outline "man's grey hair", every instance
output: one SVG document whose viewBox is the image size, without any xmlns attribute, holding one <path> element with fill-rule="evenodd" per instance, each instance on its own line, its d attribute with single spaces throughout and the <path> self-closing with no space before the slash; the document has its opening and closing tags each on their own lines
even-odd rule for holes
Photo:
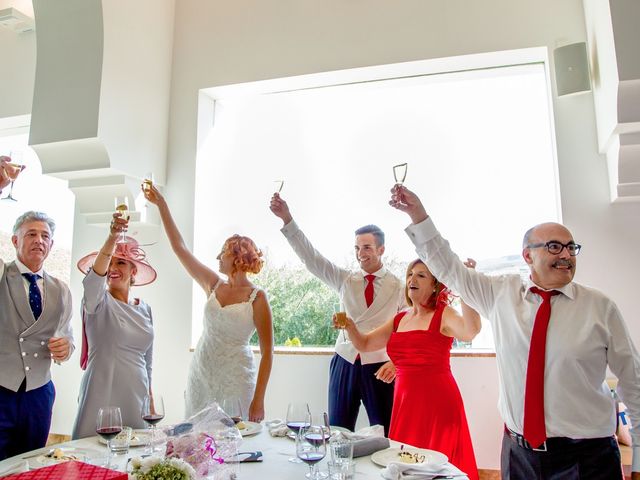
<svg viewBox="0 0 640 480">
<path fill-rule="evenodd" d="M 47 223 L 51 232 L 52 237 L 54 233 L 56 225 L 53 219 L 46 214 L 42 212 L 28 211 L 18 217 L 14 225 L 13 230 L 13 234 L 16 236 L 20 228 L 24 223 L 34 221 L 39 221 Z"/>
</svg>

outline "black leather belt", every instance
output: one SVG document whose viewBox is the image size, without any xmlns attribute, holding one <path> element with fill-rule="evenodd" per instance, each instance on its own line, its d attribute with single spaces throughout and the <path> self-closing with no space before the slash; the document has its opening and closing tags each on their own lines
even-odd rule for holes
<svg viewBox="0 0 640 480">
<path fill-rule="evenodd" d="M 521 435 L 512 431 L 505 426 L 505 432 L 519 447 L 529 450 L 539 452 L 548 452 L 552 453 L 565 451 L 573 449 L 588 448 L 598 448 L 599 445 L 607 445 L 612 437 L 606 437 L 579 439 L 574 439 L 566 437 L 553 437 L 547 438 L 543 444 L 535 448 Z"/>
<path fill-rule="evenodd" d="M 539 447 L 535 448 L 521 435 L 517 433 L 512 431 L 505 425 L 505 432 L 519 447 L 534 451 L 547 452 L 548 450 L 547 441 L 551 439 L 549 439 L 542 443 Z M 563 437 L 554 437 L 557 438 L 565 438 Z"/>
</svg>

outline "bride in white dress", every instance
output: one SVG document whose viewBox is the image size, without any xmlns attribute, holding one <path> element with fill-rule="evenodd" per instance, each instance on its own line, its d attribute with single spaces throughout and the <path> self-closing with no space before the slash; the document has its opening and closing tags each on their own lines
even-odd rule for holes
<svg viewBox="0 0 640 480">
<path fill-rule="evenodd" d="M 156 188 L 142 189 L 146 199 L 157 206 L 167 235 L 174 252 L 191 277 L 203 288 L 208 297 L 204 312 L 204 329 L 196 348 L 189 370 L 186 394 L 186 417 L 193 415 L 215 400 L 221 403 L 225 399 L 238 398 L 248 420 L 258 422 L 264 419 L 264 397 L 271 370 L 273 354 L 273 332 L 271 311 L 265 292 L 254 286 L 247 277 L 247 273 L 258 273 L 263 265 L 262 254 L 251 239 L 236 234 L 226 240 L 218 257 L 220 272 L 228 277 L 224 281 L 217 273 L 200 262 L 186 246 L 172 217 L 166 201 Z M 260 363 L 256 373 L 254 358 L 248 342 L 257 329 L 261 355 Z"/>
</svg>

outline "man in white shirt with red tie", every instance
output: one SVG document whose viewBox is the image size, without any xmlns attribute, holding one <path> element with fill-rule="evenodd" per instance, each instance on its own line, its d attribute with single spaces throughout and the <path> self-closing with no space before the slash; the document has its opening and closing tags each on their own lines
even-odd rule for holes
<svg viewBox="0 0 640 480">
<path fill-rule="evenodd" d="M 368 225 L 355 231 L 355 252 L 361 271 L 354 272 L 338 267 L 323 256 L 315 249 L 293 219 L 286 202 L 276 193 L 272 198 L 270 208 L 275 215 L 283 220 L 282 232 L 298 256 L 310 272 L 339 294 L 341 304 L 348 317 L 352 318 L 361 332 L 369 332 L 392 318 L 404 304 L 404 283 L 383 267 L 382 258 L 384 251 L 384 233 L 375 225 Z M 381 424 L 388 435 L 393 399 L 395 369 L 384 349 L 372 352 L 358 352 L 350 341 L 344 341 L 341 332 L 336 341 L 335 354 L 331 360 L 329 386 L 329 418 L 331 424 L 354 430 L 361 401 L 364 405 L 371 425 Z"/>
<path fill-rule="evenodd" d="M 597 290 L 573 282 L 580 245 L 575 242 L 569 230 L 556 222 L 534 226 L 524 235 L 522 256 L 530 268 L 530 277 L 526 280 L 517 275 L 487 276 L 465 267 L 437 230 L 418 197 L 403 186 L 394 186 L 390 205 L 409 214 L 412 223 L 406 230 L 419 255 L 434 275 L 460 294 L 464 301 L 492 323 L 500 382 L 499 410 L 505 423 L 501 460 L 502 478 L 512 480 L 586 480 L 622 479 L 622 474 L 619 450 L 614 435 L 616 423 L 614 402 L 605 381 L 607 365 L 618 378 L 618 393 L 625 403 L 632 419 L 633 457 L 632 480 L 640 480 L 640 360 L 621 315 L 614 302 Z"/>
</svg>

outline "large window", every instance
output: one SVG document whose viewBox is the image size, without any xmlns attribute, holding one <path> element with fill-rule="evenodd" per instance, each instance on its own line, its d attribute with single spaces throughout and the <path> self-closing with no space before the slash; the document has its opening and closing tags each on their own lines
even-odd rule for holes
<svg viewBox="0 0 640 480">
<path fill-rule="evenodd" d="M 208 109 L 212 117 L 200 123 L 196 194 L 196 254 L 212 266 L 225 238 L 237 232 L 252 237 L 266 253 L 267 265 L 255 282 L 267 289 L 273 307 L 276 341 L 281 344 L 292 337 L 300 338 L 302 345 L 332 344 L 336 334 L 330 327 L 330 315 L 338 297 L 307 273 L 280 232 L 281 223 L 267 208 L 277 180 L 285 180 L 281 195 L 288 202 L 294 217 L 318 250 L 338 265 L 356 268 L 353 252 L 354 229 L 372 222 L 387 232 L 385 264 L 403 279 L 406 264 L 417 256 L 404 231 L 409 218 L 388 206 L 389 191 L 394 182 L 392 165 L 408 162 L 406 185 L 420 195 L 432 217 L 459 256 L 477 258 L 479 269 L 494 272 L 526 272 L 520 256 L 522 234 L 530 226 L 543 221 L 559 221 L 560 209 L 547 71 L 542 56 L 540 61 L 517 65 L 435 74 L 403 74 L 401 65 L 367 70 L 373 77 L 350 82 L 336 74 L 265 82 L 211 89 L 202 93 L 201 111 Z M 194 310 L 194 339 L 200 335 L 203 296 L 197 291 Z M 493 341 L 487 324 L 472 346 L 491 347 Z"/>
<path fill-rule="evenodd" d="M 0 256 L 5 262 L 15 259 L 15 250 L 11 241 L 12 231 L 16 218 L 28 210 L 43 211 L 56 221 L 56 229 L 54 236 L 54 245 L 45 263 L 46 271 L 68 284 L 70 275 L 72 238 L 73 234 L 74 196 L 68 189 L 66 181 L 42 175 L 42 168 L 36 154 L 28 145 L 28 119 L 16 119 L 5 119 L 0 127 L 0 155 L 8 155 L 12 152 L 19 152 L 25 168 L 16 181 L 12 192 L 17 201 L 0 199 Z M 2 197 L 8 197 L 10 186 L 3 191 Z"/>
</svg>

